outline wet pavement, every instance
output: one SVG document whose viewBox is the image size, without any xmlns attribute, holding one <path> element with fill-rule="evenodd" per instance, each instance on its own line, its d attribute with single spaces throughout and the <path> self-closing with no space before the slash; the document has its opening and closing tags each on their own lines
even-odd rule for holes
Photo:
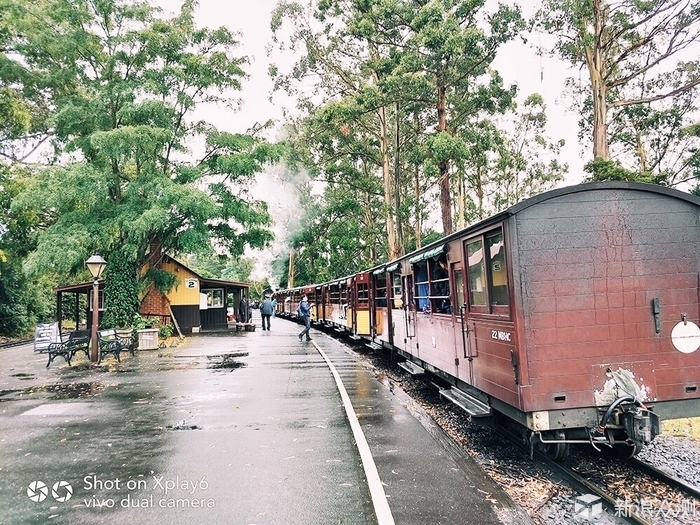
<svg viewBox="0 0 700 525">
<path fill-rule="evenodd" d="M 261 524 L 290 525 L 395 523 L 399 524 L 528 523 L 527 516 L 429 421 L 420 422 L 407 399 L 380 383 L 344 345 L 316 331 L 312 343 L 297 340 L 298 324 L 273 318 L 273 331 L 237 332 L 195 335 L 176 348 L 137 352 L 135 358 L 125 354 L 119 364 L 109 356 L 101 365 L 91 365 L 81 353 L 69 368 L 60 357 L 46 369 L 47 355 L 34 353 L 31 345 L 0 350 L 0 523 L 17 524 L 128 524 Z M 391 513 L 389 520 L 378 511 L 358 448 L 335 381 L 319 349 L 329 357 L 343 383 L 372 454 Z"/>
</svg>

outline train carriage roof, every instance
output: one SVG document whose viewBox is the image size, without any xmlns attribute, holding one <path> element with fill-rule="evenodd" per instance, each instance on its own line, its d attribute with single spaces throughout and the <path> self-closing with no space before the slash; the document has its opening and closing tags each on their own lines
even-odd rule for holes
<svg viewBox="0 0 700 525">
<path fill-rule="evenodd" d="M 523 210 L 540 204 L 546 201 L 569 194 L 592 191 L 618 189 L 625 190 L 633 190 L 664 195 L 687 201 L 700 207 L 700 197 L 671 188 L 647 183 L 612 181 L 585 183 L 563 187 L 545 192 L 521 201 L 510 207 L 498 213 L 477 222 L 403 256 L 398 260 L 402 261 L 407 260 L 412 264 L 435 256 L 442 253 L 449 241 L 462 236 L 470 231 L 476 231 L 484 228 L 491 224 L 497 223 L 508 217 L 515 215 Z"/>
</svg>

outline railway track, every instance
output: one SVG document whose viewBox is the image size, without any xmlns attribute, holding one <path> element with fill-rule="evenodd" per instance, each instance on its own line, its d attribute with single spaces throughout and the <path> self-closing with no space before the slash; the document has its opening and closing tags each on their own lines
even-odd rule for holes
<svg viewBox="0 0 700 525">
<path fill-rule="evenodd" d="M 607 509 L 610 514 L 629 523 L 644 525 L 654 525 L 662 523 L 700 523 L 698 511 L 700 500 L 700 489 L 650 464 L 634 458 L 623 460 L 612 460 L 594 455 L 589 450 L 582 454 L 583 458 L 562 463 L 550 459 L 534 449 L 533 459 L 543 464 L 584 495 L 577 500 L 576 509 L 582 513 L 596 514 L 598 502 Z M 525 455 L 531 451 L 523 442 L 522 438 L 506 428 L 494 425 L 493 430 L 521 449 Z M 625 472 L 620 466 L 626 466 L 629 470 Z"/>
<path fill-rule="evenodd" d="M 583 447 L 574 447 L 570 459 L 563 463 L 554 462 L 535 450 L 533 457 L 543 470 L 552 474 L 551 484 L 562 487 L 567 485 L 580 494 L 572 503 L 573 497 L 567 498 L 575 513 L 585 522 L 584 516 L 588 511 L 590 519 L 595 519 L 595 514 L 604 508 L 610 522 L 655 525 L 671 523 L 685 525 L 700 523 L 700 489 L 650 464 L 634 458 L 625 460 L 608 457 Z M 487 424 L 496 435 L 505 438 L 522 453 L 522 461 L 533 463 L 529 459 L 530 447 L 524 444 L 522 436 L 496 424 Z M 519 484 L 517 477 L 527 470 L 516 465 L 499 465 L 492 462 L 485 468 L 492 476 L 495 471 Z M 550 497 L 536 507 L 529 507 L 537 523 L 548 523 L 536 517 L 538 509 L 548 504 L 553 496 L 556 500 L 563 492 L 556 488 L 550 489 Z M 392 380 L 406 386 L 410 383 L 420 383 L 432 390 L 440 385 L 413 378 L 400 379 L 391 374 Z M 367 356 L 380 354 L 360 348 L 359 353 Z M 542 485 L 535 480 L 535 485 Z M 379 359 L 387 359 L 385 355 Z M 535 477 L 544 477 L 540 474 Z"/>
<path fill-rule="evenodd" d="M 4 342 L 0 343 L 0 350 L 13 347 L 20 346 L 27 344 L 30 344 L 34 342 L 34 339 L 23 339 L 21 340 L 16 340 Z"/>
</svg>

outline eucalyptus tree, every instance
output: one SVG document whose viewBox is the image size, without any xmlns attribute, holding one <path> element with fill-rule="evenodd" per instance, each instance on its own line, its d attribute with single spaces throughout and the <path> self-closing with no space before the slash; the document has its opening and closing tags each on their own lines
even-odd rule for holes
<svg viewBox="0 0 700 525">
<path fill-rule="evenodd" d="M 373 132 L 365 132 L 359 127 L 351 133 L 340 129 L 348 122 L 342 116 L 348 108 L 347 103 L 328 103 L 304 120 L 299 136 L 291 135 L 288 141 L 295 145 L 296 163 L 309 169 L 317 187 L 323 188 L 320 195 L 305 197 L 305 209 L 291 237 L 291 248 L 294 252 L 292 274 L 293 282 L 306 282 L 307 277 L 317 281 L 320 276 L 332 277 L 344 274 L 386 258 L 388 253 L 384 221 L 381 179 L 376 176 L 378 150 Z M 310 192 L 311 188 L 306 186 L 305 192 Z"/>
<path fill-rule="evenodd" d="M 553 34 L 557 38 L 552 52 L 574 66 L 584 68 L 588 75 L 583 123 L 590 121 L 593 158 L 603 161 L 596 164 L 602 166 L 613 157 L 610 148 L 613 143 L 626 144 L 637 159 L 641 170 L 648 168 L 646 147 L 642 140 L 649 122 L 649 111 L 654 110 L 657 102 L 671 99 L 696 88 L 700 83 L 700 62 L 697 57 L 700 38 L 700 3 L 696 0 L 661 0 L 642 2 L 635 0 L 622 0 L 614 2 L 603 0 L 545 0 L 534 19 L 534 26 L 544 32 Z M 571 80 L 570 85 L 575 88 L 576 82 Z"/>
<path fill-rule="evenodd" d="M 280 158 L 280 146 L 270 145 L 253 135 L 222 133 L 205 121 L 195 120 L 194 111 L 203 106 L 231 107 L 235 102 L 232 97 L 245 75 L 246 58 L 233 53 L 238 43 L 229 29 L 198 29 L 194 22 L 195 1 L 185 0 L 179 13 L 170 18 L 148 2 L 121 0 L 42 0 L 42 9 L 27 0 L 4 0 L 11 3 L 27 25 L 35 28 L 15 39 L 14 52 L 30 70 L 61 78 L 61 89 L 50 90 L 55 148 L 62 163 L 45 168 L 11 204 L 15 214 L 31 209 L 41 218 L 37 249 L 29 256 L 26 267 L 38 273 L 50 269 L 72 275 L 80 271 L 86 255 L 97 249 L 106 254 L 123 250 L 138 266 L 156 253 L 210 253 L 213 245 L 237 256 L 247 247 L 264 247 L 273 237 L 268 228 L 271 222 L 265 203 L 252 199 L 247 187 L 266 163 Z"/>
<path fill-rule="evenodd" d="M 284 89 L 298 97 L 300 107 L 305 114 L 313 114 L 317 107 L 329 104 L 326 114 L 332 113 L 333 119 L 326 122 L 351 139 L 358 132 L 361 136 L 359 142 L 366 142 L 365 137 L 373 137 L 375 152 L 368 152 L 376 165 L 377 177 L 381 177 L 384 206 L 380 209 L 386 229 L 389 259 L 394 259 L 403 253 L 402 241 L 397 235 L 396 173 L 392 173 L 390 106 L 393 99 L 391 93 L 387 93 L 385 82 L 393 67 L 392 50 L 401 44 L 402 34 L 396 30 L 395 0 L 380 2 L 344 0 L 337 2 L 312 2 L 307 6 L 292 2 L 280 2 L 273 14 L 272 25 L 276 43 L 299 52 L 297 62 L 289 73 L 273 69 L 277 89 Z M 288 40 L 280 40 L 287 27 L 285 23 L 293 28 Z M 351 179 L 345 178 L 337 182 L 352 184 Z M 314 89 L 308 90 L 310 82 Z"/>
<path fill-rule="evenodd" d="M 486 11 L 486 0 L 437 0 L 430 2 L 410 1 L 402 2 L 401 17 L 405 28 L 410 34 L 407 47 L 400 54 L 400 66 L 396 72 L 415 86 L 405 96 L 423 103 L 426 108 L 432 108 L 434 132 L 428 139 L 429 159 L 436 164 L 440 190 L 440 206 L 443 231 L 446 235 L 453 232 L 451 176 L 451 164 L 467 157 L 468 145 L 460 138 L 460 131 L 474 121 L 479 114 L 500 114 L 511 107 L 516 90 L 515 86 L 505 87 L 500 76 L 490 67 L 500 46 L 514 38 L 525 26 L 518 7 L 499 4 L 494 12 Z"/>
<path fill-rule="evenodd" d="M 496 155 L 490 170 L 492 174 L 490 178 L 492 212 L 498 212 L 526 198 L 543 192 L 550 189 L 563 180 L 568 170 L 568 164 L 559 161 L 563 140 L 550 140 L 545 129 L 547 122 L 545 100 L 538 94 L 532 94 L 525 99 L 521 111 L 513 113 L 513 120 L 502 127 L 511 131 L 501 134 L 502 138 L 496 145 Z"/>
</svg>

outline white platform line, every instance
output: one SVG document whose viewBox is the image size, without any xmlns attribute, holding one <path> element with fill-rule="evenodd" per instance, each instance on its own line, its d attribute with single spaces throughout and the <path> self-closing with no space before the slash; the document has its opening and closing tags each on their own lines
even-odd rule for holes
<svg viewBox="0 0 700 525">
<path fill-rule="evenodd" d="M 373 457 L 366 439 L 355 413 L 353 406 L 342 381 L 335 367 L 323 350 L 313 340 L 312 343 L 325 360 L 334 377 L 344 405 L 346 412 L 361 458 L 371 495 L 373 504 L 379 525 L 394 525 L 394 519 L 389 506 Z"/>
</svg>

